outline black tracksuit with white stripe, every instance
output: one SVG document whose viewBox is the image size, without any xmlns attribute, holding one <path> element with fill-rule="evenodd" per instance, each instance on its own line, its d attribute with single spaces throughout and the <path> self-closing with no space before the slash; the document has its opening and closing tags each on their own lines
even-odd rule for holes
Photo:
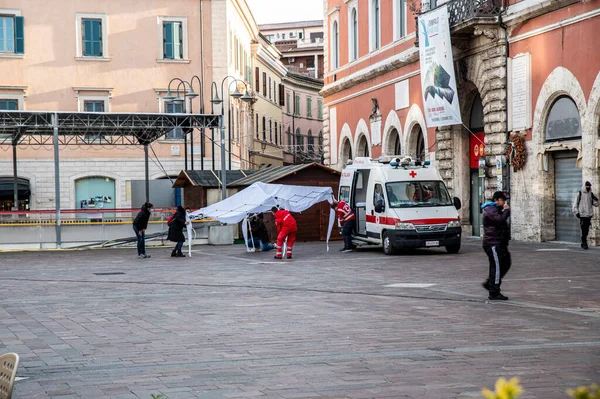
<svg viewBox="0 0 600 399">
<path fill-rule="evenodd" d="M 489 259 L 489 276 L 488 283 L 490 288 L 489 291 L 491 296 L 500 294 L 500 287 L 502 279 L 511 267 L 511 256 L 508 250 L 508 243 L 510 238 L 509 227 L 507 221 L 510 215 L 510 210 L 505 210 L 493 202 L 488 202 L 482 206 L 483 210 L 483 226 L 484 230 L 483 239 L 483 248 Z"/>
</svg>

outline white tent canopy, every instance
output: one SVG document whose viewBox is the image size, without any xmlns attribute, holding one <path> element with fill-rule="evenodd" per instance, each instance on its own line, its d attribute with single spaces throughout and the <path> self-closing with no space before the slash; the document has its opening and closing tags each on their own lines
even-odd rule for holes
<svg viewBox="0 0 600 399">
<path fill-rule="evenodd" d="M 217 203 L 188 214 L 191 219 L 208 218 L 215 219 L 222 223 L 238 223 L 245 220 L 250 215 L 271 210 L 272 206 L 278 206 L 293 212 L 301 212 L 322 201 L 333 202 L 333 191 L 331 187 L 302 186 L 275 184 L 269 184 L 257 182 L 226 199 Z M 328 243 L 335 216 L 335 212 L 331 209 L 327 241 Z M 246 229 L 244 225 L 244 236 L 246 236 Z"/>
</svg>

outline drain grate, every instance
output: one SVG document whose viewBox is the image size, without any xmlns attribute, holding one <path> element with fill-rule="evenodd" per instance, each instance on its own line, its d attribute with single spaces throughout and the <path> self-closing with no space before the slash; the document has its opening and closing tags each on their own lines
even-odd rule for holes
<svg viewBox="0 0 600 399">
<path fill-rule="evenodd" d="M 99 276 L 116 275 L 123 275 L 126 273 L 122 272 L 101 272 L 97 273 L 92 273 Z"/>
</svg>

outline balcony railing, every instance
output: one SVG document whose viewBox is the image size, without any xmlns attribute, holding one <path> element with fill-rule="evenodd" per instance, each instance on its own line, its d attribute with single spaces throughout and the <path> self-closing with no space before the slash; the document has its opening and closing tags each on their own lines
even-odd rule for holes
<svg viewBox="0 0 600 399">
<path fill-rule="evenodd" d="M 448 6 L 450 28 L 453 28 L 460 24 L 475 18 L 495 17 L 500 16 L 504 8 L 504 2 L 508 0 L 452 0 L 439 6 Z M 418 17 L 416 14 L 415 21 L 416 31 L 419 32 Z M 419 47 L 418 34 L 415 41 L 415 46 Z M 423 10 L 422 13 L 426 13 L 432 10 Z"/>
<path fill-rule="evenodd" d="M 473 18 L 488 17 L 495 17 L 500 15 L 503 9 L 503 4 L 504 0 L 454 0 L 447 3 L 449 12 L 449 20 L 451 28 L 463 22 L 465 22 Z"/>
</svg>

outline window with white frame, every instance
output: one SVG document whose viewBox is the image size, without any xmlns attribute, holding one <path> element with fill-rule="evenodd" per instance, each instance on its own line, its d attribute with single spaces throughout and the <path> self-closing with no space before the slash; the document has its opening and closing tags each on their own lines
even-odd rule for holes
<svg viewBox="0 0 600 399">
<path fill-rule="evenodd" d="M 165 102 L 165 108 L 164 113 L 183 113 L 184 111 L 182 103 Z M 170 140 L 183 140 L 183 131 L 181 127 L 176 127 L 170 131 L 165 135 L 165 139 Z"/>
<path fill-rule="evenodd" d="M 370 50 L 373 51 L 379 49 L 381 44 L 380 40 L 381 36 L 380 11 L 380 0 L 370 0 L 369 13 L 369 24 Z"/>
<path fill-rule="evenodd" d="M 105 108 L 104 107 L 105 104 L 103 100 L 84 100 L 84 112 L 104 112 Z"/>
<path fill-rule="evenodd" d="M 393 7 L 394 23 L 393 21 L 394 40 L 400 39 L 406 36 L 407 14 L 406 0 L 394 0 Z"/>
<path fill-rule="evenodd" d="M 187 21 L 187 17 L 173 17 L 164 16 L 158 17 L 159 21 L 159 46 L 158 61 L 175 62 L 188 61 L 188 44 Z"/>
<path fill-rule="evenodd" d="M 307 116 L 308 118 L 312 118 L 312 97 L 308 96 L 307 97 Z"/>
<path fill-rule="evenodd" d="M 77 44 L 76 48 L 77 59 L 104 59 L 108 60 L 108 35 L 107 18 L 106 14 L 88 13 L 76 14 L 76 24 Z"/>
<path fill-rule="evenodd" d="M 7 56 L 11 54 L 24 54 L 24 18 L 20 14 L 20 10 L 0 9 L 0 56 L 4 55 Z"/>
<path fill-rule="evenodd" d="M 332 25 L 331 46 L 331 69 L 337 69 L 339 66 L 339 27 L 337 19 Z"/>
<path fill-rule="evenodd" d="M 349 22 L 349 55 L 350 61 L 356 60 L 358 57 L 358 14 L 357 7 L 353 7 L 350 9 Z"/>
</svg>

